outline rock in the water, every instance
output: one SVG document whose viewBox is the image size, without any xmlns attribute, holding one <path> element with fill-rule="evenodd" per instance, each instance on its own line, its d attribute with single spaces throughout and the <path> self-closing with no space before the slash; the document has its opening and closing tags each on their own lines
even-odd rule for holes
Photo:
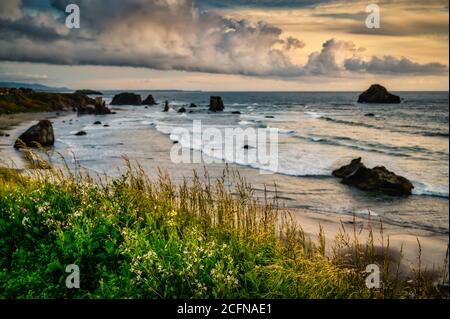
<svg viewBox="0 0 450 319">
<path fill-rule="evenodd" d="M 183 107 L 181 107 L 178 111 L 178 113 L 186 113 L 186 109 Z"/>
<path fill-rule="evenodd" d="M 148 95 L 148 97 L 141 103 L 144 105 L 152 106 L 157 104 L 152 95 Z"/>
<path fill-rule="evenodd" d="M 368 113 L 364 115 L 367 117 L 375 117 L 375 114 L 373 113 Z"/>
<path fill-rule="evenodd" d="M 238 115 L 242 113 L 239 111 L 233 111 L 232 114 L 235 114 Z"/>
<path fill-rule="evenodd" d="M 99 125 L 103 124 L 99 121 L 97 121 L 93 123 L 95 125 Z"/>
<path fill-rule="evenodd" d="M 28 147 L 38 147 L 38 145 L 46 146 L 50 146 L 54 145 L 54 133 L 52 125 L 50 121 L 46 120 L 42 120 L 37 124 L 32 126 L 24 133 L 17 139 L 14 145 L 15 148 L 21 148 L 24 144 Z"/>
<path fill-rule="evenodd" d="M 400 97 L 392 94 L 388 92 L 386 88 L 378 84 L 373 84 L 368 90 L 364 92 L 359 96 L 358 103 L 376 103 L 393 104 L 397 104 L 401 102 Z"/>
<path fill-rule="evenodd" d="M 142 105 L 142 99 L 140 95 L 132 93 L 124 92 L 126 93 L 122 93 L 115 95 L 111 103 L 111 105 Z"/>
<path fill-rule="evenodd" d="M 190 104 L 190 108 L 195 108 L 198 106 L 196 104 L 192 103 Z"/>
<path fill-rule="evenodd" d="M 404 177 L 396 175 L 396 174 L 388 170 L 383 166 L 378 166 L 372 169 L 368 168 L 361 163 L 361 157 L 352 161 L 350 165 L 344 166 L 332 173 L 335 176 L 343 178 L 342 183 L 348 185 L 354 186 L 362 190 L 380 192 L 388 195 L 399 196 L 404 196 L 411 195 L 412 190 L 414 187 L 410 181 Z"/>
<path fill-rule="evenodd" d="M 265 116 L 265 118 L 269 119 L 273 119 L 275 117 L 273 116 Z"/>
<path fill-rule="evenodd" d="M 165 106 L 163 112 L 169 112 L 170 108 L 169 103 L 166 99 L 165 104 Z"/>
<path fill-rule="evenodd" d="M 364 166 L 363 162 L 362 164 L 361 162 L 361 158 L 357 158 L 357 159 L 352 160 L 350 164 L 348 165 L 343 166 L 340 168 L 332 172 L 333 176 L 340 178 L 345 178 L 355 173 L 360 167 Z"/>
<path fill-rule="evenodd" d="M 210 103 L 209 110 L 213 112 L 220 112 L 224 110 L 224 104 L 222 98 L 219 96 L 211 96 L 210 99 Z"/>
<path fill-rule="evenodd" d="M 75 134 L 77 136 L 84 136 L 88 134 L 84 131 L 80 131 Z"/>
</svg>

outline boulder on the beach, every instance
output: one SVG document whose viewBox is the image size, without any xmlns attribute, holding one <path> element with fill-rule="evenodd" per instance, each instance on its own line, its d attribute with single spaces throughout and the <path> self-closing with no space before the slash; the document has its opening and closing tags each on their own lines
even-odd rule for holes
<svg viewBox="0 0 450 319">
<path fill-rule="evenodd" d="M 364 115 L 367 117 L 375 117 L 375 114 L 373 113 L 368 113 Z"/>
<path fill-rule="evenodd" d="M 152 95 L 148 95 L 148 97 L 141 103 L 144 105 L 152 106 L 157 104 L 153 96 Z"/>
<path fill-rule="evenodd" d="M 362 190 L 371 191 L 376 191 L 385 194 L 395 196 L 406 196 L 411 194 L 414 187 L 410 181 L 403 176 L 399 176 L 388 170 L 383 166 L 378 166 L 372 169 L 368 168 L 361 162 L 361 158 L 353 160 L 349 165 L 344 166 L 339 169 L 334 171 L 332 175 L 343 178 L 342 183 L 348 185 L 354 186 Z"/>
<path fill-rule="evenodd" d="M 50 121 L 46 120 L 41 120 L 38 124 L 31 126 L 26 132 L 19 136 L 14 145 L 15 148 L 20 148 L 25 145 L 28 147 L 38 147 L 38 145 L 45 146 L 50 146 L 54 145 L 54 140 L 55 142 L 53 127 Z"/>
<path fill-rule="evenodd" d="M 140 95 L 132 93 L 124 92 L 126 93 L 122 93 L 115 95 L 111 103 L 111 105 L 141 105 L 142 103 L 142 99 Z"/>
<path fill-rule="evenodd" d="M 392 94 L 388 92 L 386 88 L 378 84 L 370 85 L 370 88 L 364 92 L 359 96 L 358 103 L 374 103 L 393 104 L 397 104 L 401 102 L 400 97 Z"/>
<path fill-rule="evenodd" d="M 224 104 L 222 98 L 219 96 L 212 96 L 211 95 L 210 100 L 209 110 L 213 112 L 220 112 L 224 110 Z"/>
</svg>

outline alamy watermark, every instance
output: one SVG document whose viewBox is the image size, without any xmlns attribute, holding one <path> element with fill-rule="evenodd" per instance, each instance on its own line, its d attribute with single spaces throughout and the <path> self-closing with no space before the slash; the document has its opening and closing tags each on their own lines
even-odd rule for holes
<svg viewBox="0 0 450 319">
<path fill-rule="evenodd" d="M 365 8 L 366 13 L 369 13 L 365 21 L 366 27 L 370 29 L 379 29 L 381 26 L 381 18 L 380 9 L 379 5 L 375 4 L 370 4 Z"/>
<path fill-rule="evenodd" d="M 68 289 L 79 289 L 80 287 L 80 271 L 79 266 L 78 266 L 74 264 L 70 264 L 69 266 L 68 264 L 65 270 L 67 274 L 68 272 L 69 274 L 66 278 L 65 284 Z"/>
<path fill-rule="evenodd" d="M 80 27 L 80 9 L 78 5 L 74 4 L 68 4 L 66 8 L 66 13 L 68 13 L 68 15 L 65 22 L 67 28 L 72 29 L 79 29 Z"/>
<path fill-rule="evenodd" d="M 379 289 L 381 286 L 381 280 L 380 275 L 381 277 L 381 272 L 379 266 L 375 264 L 368 264 L 366 268 L 366 272 L 368 275 L 366 278 L 365 282 L 368 289 Z"/>
<path fill-rule="evenodd" d="M 225 127 L 221 129 L 214 127 L 203 128 L 200 120 L 193 121 L 192 128 L 180 127 L 173 130 L 170 136 L 178 142 L 172 147 L 170 154 L 171 161 L 176 164 L 186 164 L 190 163 L 201 164 L 223 163 L 223 161 L 256 167 L 260 169 L 260 173 L 265 174 L 271 174 L 278 170 L 278 129 L 255 128 Z"/>
</svg>

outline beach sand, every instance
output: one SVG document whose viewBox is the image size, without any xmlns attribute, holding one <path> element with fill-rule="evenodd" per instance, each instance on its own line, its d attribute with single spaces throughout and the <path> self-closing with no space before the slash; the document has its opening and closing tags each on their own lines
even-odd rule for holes
<svg viewBox="0 0 450 319">
<path fill-rule="evenodd" d="M 320 190 L 317 194 L 317 202 L 323 201 L 322 194 L 328 190 L 332 192 L 340 192 L 349 198 L 358 197 L 359 193 L 344 185 L 340 184 L 337 179 L 328 178 L 311 183 L 308 178 L 302 178 L 275 174 L 269 175 L 260 173 L 258 169 L 229 164 L 229 169 L 237 170 L 254 188 L 258 196 L 263 197 L 265 189 L 269 197 L 277 196 L 280 208 L 289 210 L 295 220 L 312 239 L 316 239 L 321 227 L 323 228 L 329 253 L 331 245 L 343 227 L 351 236 L 356 228 L 359 240 L 364 243 L 369 235 L 369 224 L 368 215 L 354 215 L 312 211 L 308 206 L 302 205 L 303 194 L 308 194 L 308 199 L 314 198 L 314 192 Z M 402 260 L 403 269 L 407 271 L 412 267 L 417 268 L 419 253 L 419 240 L 421 247 L 421 266 L 430 270 L 439 267 L 443 267 L 449 239 L 447 234 L 440 234 L 429 231 L 386 223 L 383 223 L 383 239 L 379 231 L 381 226 L 376 216 L 372 216 L 370 223 L 374 231 L 374 240 L 375 246 L 381 246 L 383 240 L 385 245 L 389 237 L 391 252 L 399 252 L 402 246 L 404 258 Z M 139 162 L 150 176 L 158 176 L 158 168 L 169 173 L 175 181 L 181 182 L 185 176 L 189 179 L 195 169 L 201 175 L 206 167 L 210 177 L 214 179 L 222 176 L 225 167 L 225 163 L 197 164 L 176 164 L 171 161 L 170 154 L 173 144 L 167 136 L 153 129 L 147 129 L 135 134 L 145 134 L 146 140 L 151 141 L 151 149 L 141 158 L 130 158 Z M 39 114 L 19 114 L 0 116 L 0 130 L 8 132 L 11 137 L 0 137 L 0 159 L 14 159 L 15 162 L 20 161 L 20 153 L 14 150 L 11 145 L 17 136 L 38 119 L 51 119 L 56 117 L 56 113 L 41 113 Z M 62 113 L 60 117 L 74 117 L 75 115 L 68 113 Z"/>
</svg>

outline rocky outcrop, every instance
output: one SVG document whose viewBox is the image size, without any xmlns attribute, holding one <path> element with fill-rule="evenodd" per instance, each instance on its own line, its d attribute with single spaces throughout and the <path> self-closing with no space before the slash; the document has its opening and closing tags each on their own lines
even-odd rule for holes
<svg viewBox="0 0 450 319">
<path fill-rule="evenodd" d="M 85 136 L 88 134 L 84 131 L 80 131 L 75 134 L 77 136 Z"/>
<path fill-rule="evenodd" d="M 212 96 L 211 95 L 210 100 L 209 110 L 213 112 L 220 112 L 224 110 L 224 104 L 222 98 L 219 96 Z"/>
<path fill-rule="evenodd" d="M 53 127 L 50 121 L 46 120 L 41 120 L 38 124 L 31 126 L 26 132 L 19 136 L 14 145 L 15 148 L 22 148 L 24 145 L 28 147 L 37 147 L 40 145 L 45 147 L 54 145 L 54 140 L 55 142 Z"/>
<path fill-rule="evenodd" d="M 141 103 L 144 105 L 152 106 L 157 104 L 153 96 L 152 95 L 148 95 L 148 97 Z"/>
<path fill-rule="evenodd" d="M 198 106 L 196 104 L 192 103 L 191 103 L 189 107 L 191 108 L 195 108 Z"/>
<path fill-rule="evenodd" d="M 178 113 L 186 113 L 186 111 L 185 107 L 181 107 L 178 111 Z"/>
<path fill-rule="evenodd" d="M 76 95 L 78 92 L 78 94 L 89 95 L 103 95 L 103 93 L 102 92 L 88 89 L 81 89 L 83 90 L 79 90 L 75 91 Z"/>
<path fill-rule="evenodd" d="M 124 92 L 126 93 L 122 93 L 115 95 L 111 103 L 111 105 L 142 105 L 142 99 L 140 95 L 132 93 Z"/>
<path fill-rule="evenodd" d="M 378 84 L 370 85 L 370 88 L 359 96 L 358 103 L 374 103 L 393 104 L 397 104 L 401 102 L 400 97 L 392 94 L 388 92 L 386 88 Z"/>
<path fill-rule="evenodd" d="M 404 177 L 396 175 L 396 174 L 388 170 L 383 166 L 378 166 L 372 169 L 368 168 L 361 162 L 361 158 L 353 159 L 350 164 L 333 171 L 333 175 L 337 177 L 343 178 L 342 183 L 348 185 L 354 186 L 362 190 L 371 191 L 376 191 L 385 194 L 395 196 L 404 196 L 411 195 L 412 190 L 414 187 L 410 181 Z"/>
<path fill-rule="evenodd" d="M 166 99 L 165 104 L 165 106 L 163 112 L 169 112 L 170 108 L 169 103 Z"/>
<path fill-rule="evenodd" d="M 103 101 L 101 97 L 99 97 L 94 100 L 94 104 L 82 105 L 81 104 L 77 106 L 77 113 L 81 115 L 86 114 L 92 114 L 99 115 L 112 114 L 111 110 L 107 107 L 105 102 Z"/>
</svg>

